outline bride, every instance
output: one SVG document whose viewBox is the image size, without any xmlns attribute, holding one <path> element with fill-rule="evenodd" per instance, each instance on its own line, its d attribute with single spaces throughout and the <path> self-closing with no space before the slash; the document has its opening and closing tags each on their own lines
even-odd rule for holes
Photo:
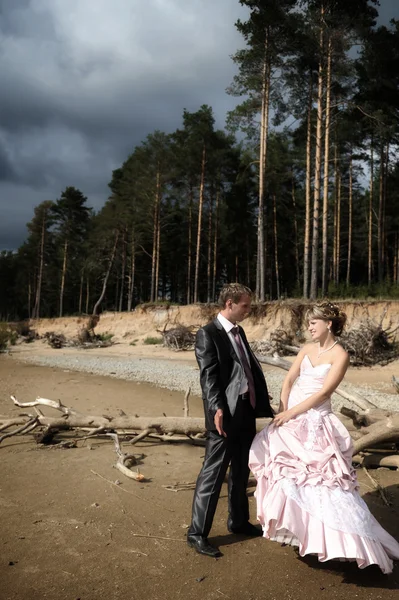
<svg viewBox="0 0 399 600">
<path fill-rule="evenodd" d="M 271 423 L 254 438 L 250 453 L 249 466 L 257 480 L 256 498 L 258 519 L 262 525 L 264 538 L 298 546 L 300 555 L 315 554 L 321 562 L 333 559 L 356 560 L 360 569 L 376 563 L 385 574 L 392 571 L 392 559 L 399 560 L 399 544 L 378 523 L 359 494 L 356 474 L 352 466 L 352 445 L 349 433 L 331 409 L 331 396 L 342 380 L 348 367 L 350 357 L 336 339 L 341 333 L 346 321 L 346 315 L 330 302 L 313 306 L 306 315 L 313 343 L 304 346 L 293 363 L 283 383 L 279 412 Z"/>
</svg>

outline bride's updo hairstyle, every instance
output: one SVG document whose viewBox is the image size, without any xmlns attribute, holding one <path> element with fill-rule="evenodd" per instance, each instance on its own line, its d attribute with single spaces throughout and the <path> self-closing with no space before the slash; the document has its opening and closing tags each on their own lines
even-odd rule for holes
<svg viewBox="0 0 399 600">
<path fill-rule="evenodd" d="M 331 327 L 331 331 L 334 336 L 340 336 L 344 328 L 347 318 L 346 314 L 335 304 L 328 302 L 313 305 L 306 313 L 306 317 L 307 322 L 313 319 L 318 319 L 332 322 Z"/>
</svg>

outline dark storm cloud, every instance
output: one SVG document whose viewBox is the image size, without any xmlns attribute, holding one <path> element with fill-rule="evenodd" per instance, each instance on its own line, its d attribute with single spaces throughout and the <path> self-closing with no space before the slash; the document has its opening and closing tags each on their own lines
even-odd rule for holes
<svg viewBox="0 0 399 600">
<path fill-rule="evenodd" d="M 11 162 L 7 153 L 5 149 L 2 144 L 0 140 L 0 181 L 11 181 L 15 179 L 16 175 L 13 169 Z"/>
<path fill-rule="evenodd" d="M 236 70 L 229 56 L 244 44 L 234 25 L 238 17 L 245 18 L 246 12 L 237 0 L 77 0 L 0 0 L 0 248 L 16 248 L 26 236 L 25 223 L 32 218 L 34 206 L 47 199 L 56 199 L 67 185 L 79 187 L 88 198 L 89 205 L 99 208 L 108 196 L 108 185 L 112 172 L 147 135 L 157 129 L 169 132 L 180 126 L 184 107 L 193 112 L 203 104 L 212 105 L 218 127 L 223 127 L 226 112 L 234 107 L 236 100 L 225 93 L 225 89 L 231 82 Z M 396 0 L 382 0 L 380 11 L 385 20 L 399 11 Z"/>
<path fill-rule="evenodd" d="M 234 27 L 235 20 L 246 13 L 236 0 L 189 2 L 185 0 L 95 0 L 0 0 L 0 181 L 0 248 L 19 246 L 25 235 L 25 223 L 31 219 L 34 206 L 45 199 L 56 199 L 67 184 L 77 186 L 88 196 L 90 205 L 100 207 L 108 196 L 107 184 L 113 171 L 144 138 L 155 129 L 171 131 L 180 125 L 184 107 L 194 112 L 205 102 L 213 107 L 218 127 L 222 127 L 226 112 L 236 104 L 224 91 L 234 76 L 234 67 L 229 55 L 243 44 Z"/>
</svg>

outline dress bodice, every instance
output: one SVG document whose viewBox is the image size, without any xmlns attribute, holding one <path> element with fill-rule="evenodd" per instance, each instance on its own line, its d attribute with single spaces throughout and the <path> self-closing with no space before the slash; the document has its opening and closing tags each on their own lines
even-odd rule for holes
<svg viewBox="0 0 399 600">
<path fill-rule="evenodd" d="M 305 400 L 313 394 L 317 392 L 322 388 L 325 379 L 332 365 L 329 363 L 321 364 L 313 366 L 308 355 L 305 355 L 300 367 L 300 374 L 293 387 L 290 394 L 288 404 L 288 408 L 292 407 Z M 314 410 L 323 411 L 331 411 L 331 400 L 329 399 L 322 404 L 314 408 Z"/>
</svg>

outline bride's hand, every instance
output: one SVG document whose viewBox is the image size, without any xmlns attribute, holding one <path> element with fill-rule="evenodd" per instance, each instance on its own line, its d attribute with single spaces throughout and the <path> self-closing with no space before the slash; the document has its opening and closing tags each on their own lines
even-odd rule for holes
<svg viewBox="0 0 399 600">
<path fill-rule="evenodd" d="M 281 412 L 274 416 L 273 423 L 278 427 L 286 423 L 294 417 L 294 416 L 290 410 L 286 410 Z"/>
</svg>

